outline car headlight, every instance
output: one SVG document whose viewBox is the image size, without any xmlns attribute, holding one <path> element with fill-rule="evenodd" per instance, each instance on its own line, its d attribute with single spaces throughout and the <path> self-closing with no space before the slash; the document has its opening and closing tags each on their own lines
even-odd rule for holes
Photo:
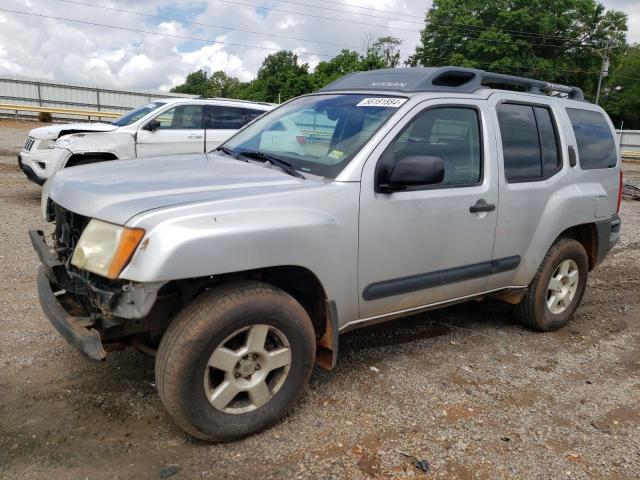
<svg viewBox="0 0 640 480">
<path fill-rule="evenodd" d="M 72 256 L 71 264 L 80 269 L 94 273 L 110 279 L 116 279 L 130 260 L 145 233 L 143 229 L 133 228 L 128 228 L 94 219 L 92 219 L 82 233 Z"/>
<path fill-rule="evenodd" d="M 37 146 L 37 150 L 43 150 L 50 149 L 54 148 L 55 140 L 40 140 Z"/>
<path fill-rule="evenodd" d="M 79 133 L 77 134 L 71 134 L 65 135 L 60 137 L 54 142 L 53 147 L 58 148 L 68 148 L 69 146 L 75 139 L 83 137 L 84 135 L 83 133 Z"/>
</svg>

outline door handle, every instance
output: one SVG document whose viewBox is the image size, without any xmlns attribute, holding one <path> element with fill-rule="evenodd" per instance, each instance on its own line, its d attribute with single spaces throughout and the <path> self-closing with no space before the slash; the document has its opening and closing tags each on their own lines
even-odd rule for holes
<svg viewBox="0 0 640 480">
<path fill-rule="evenodd" d="M 187 136 L 187 138 L 192 139 L 200 139 L 204 137 L 201 135 L 195 134 L 191 134 Z"/>
<path fill-rule="evenodd" d="M 481 199 L 469 208 L 470 213 L 474 213 L 489 212 L 493 211 L 497 208 L 495 204 L 487 204 L 485 200 Z"/>
</svg>

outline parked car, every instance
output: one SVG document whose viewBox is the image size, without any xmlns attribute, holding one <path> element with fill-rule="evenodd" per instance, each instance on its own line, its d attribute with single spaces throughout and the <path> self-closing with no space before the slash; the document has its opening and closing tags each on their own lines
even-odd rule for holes
<svg viewBox="0 0 640 480">
<path fill-rule="evenodd" d="M 494 297 L 513 304 L 522 321 L 534 330 L 549 331 L 565 326 L 577 309 L 587 285 L 587 277 L 618 240 L 622 173 L 612 123 L 601 108 L 584 100 L 581 89 L 470 69 L 446 67 L 394 69 L 357 73 L 338 80 L 318 92 L 293 99 L 253 122 L 211 153 L 193 159 L 186 169 L 180 158 L 168 157 L 65 169 L 44 186 L 43 214 L 56 224 L 52 250 L 41 232 L 30 231 L 31 240 L 42 262 L 37 281 L 41 305 L 58 332 L 90 358 L 102 361 L 110 351 L 128 345 L 156 354 L 156 380 L 160 398 L 177 423 L 192 436 L 211 441 L 230 441 L 259 431 L 281 419 L 304 390 L 315 362 L 330 370 L 336 363 L 339 336 L 349 330 L 468 300 Z M 309 138 L 319 129 L 318 142 L 299 144 L 294 120 L 304 111 Z M 264 140 L 276 123 L 293 132 L 273 150 Z M 522 92 L 486 88 L 491 83 L 525 88 Z M 546 89 L 566 97 L 543 95 Z"/>
<path fill-rule="evenodd" d="M 28 178 L 41 185 L 56 171 L 62 168 L 117 159 L 127 159 L 157 156 L 203 153 L 216 147 L 244 125 L 273 108 L 272 104 L 220 99 L 194 99 L 177 98 L 154 101 L 129 112 L 111 123 L 92 123 L 58 124 L 32 129 L 29 133 L 25 144 L 18 156 L 19 165 Z"/>
</svg>

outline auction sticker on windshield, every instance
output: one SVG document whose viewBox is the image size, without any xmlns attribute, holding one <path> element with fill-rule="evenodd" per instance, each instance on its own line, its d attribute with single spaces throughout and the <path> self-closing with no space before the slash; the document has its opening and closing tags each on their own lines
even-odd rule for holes
<svg viewBox="0 0 640 480">
<path fill-rule="evenodd" d="M 361 107 L 382 107 L 397 108 L 404 104 L 408 100 L 404 98 L 375 97 L 373 98 L 365 98 L 359 102 L 356 106 Z"/>
</svg>

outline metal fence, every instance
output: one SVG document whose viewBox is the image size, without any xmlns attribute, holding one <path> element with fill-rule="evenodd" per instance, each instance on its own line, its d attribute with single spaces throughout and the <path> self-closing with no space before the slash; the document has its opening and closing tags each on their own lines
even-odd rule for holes
<svg viewBox="0 0 640 480">
<path fill-rule="evenodd" d="M 195 96 L 147 90 L 125 90 L 106 88 L 95 86 L 57 82 L 10 76 L 0 76 L 0 103 L 82 110 L 91 110 L 115 112 L 124 112 L 132 108 L 147 104 L 151 99 L 180 97 L 191 98 Z M 53 119 L 86 119 L 86 116 L 76 116 L 63 113 L 52 113 Z M 37 116 L 38 112 L 28 111 L 19 111 L 20 117 L 32 117 Z M 14 112 L 0 109 L 0 114 L 13 116 Z"/>
<path fill-rule="evenodd" d="M 640 130 L 624 130 L 622 131 L 617 131 L 617 135 L 622 157 L 630 157 L 640 158 Z"/>
</svg>

